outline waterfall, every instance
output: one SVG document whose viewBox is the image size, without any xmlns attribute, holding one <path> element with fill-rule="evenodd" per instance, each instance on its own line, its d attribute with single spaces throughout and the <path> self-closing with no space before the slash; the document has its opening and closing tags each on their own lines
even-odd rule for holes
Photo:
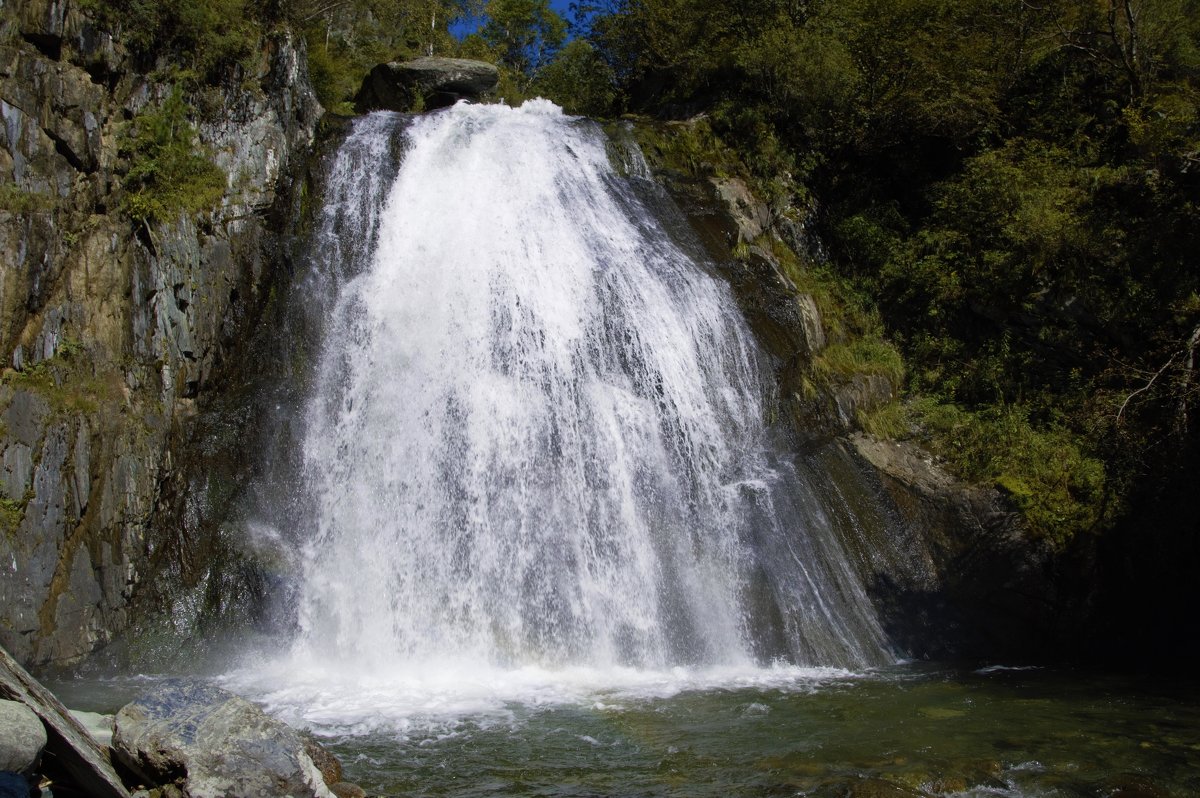
<svg viewBox="0 0 1200 798">
<path fill-rule="evenodd" d="M 813 486 L 776 447 L 766 422 L 771 371 L 722 279 L 663 231 L 637 177 L 621 177 L 611 168 L 601 128 L 539 99 L 517 107 L 465 104 L 411 120 L 382 112 L 357 120 L 334 165 L 315 239 L 323 270 L 339 270 L 324 348 L 307 412 L 302 489 L 311 508 L 298 597 L 299 629 L 290 660 L 374 674 L 590 669 L 601 674 L 718 668 L 745 673 L 780 663 L 858 668 L 889 660 L 887 645 L 858 576 Z M 399 167 L 387 159 L 403 136 Z"/>
</svg>

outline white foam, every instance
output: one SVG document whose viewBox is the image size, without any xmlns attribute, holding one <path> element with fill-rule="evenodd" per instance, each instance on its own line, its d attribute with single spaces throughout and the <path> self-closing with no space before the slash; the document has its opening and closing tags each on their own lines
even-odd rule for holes
<svg viewBox="0 0 1200 798">
<path fill-rule="evenodd" d="M 754 689 L 809 693 L 837 681 L 858 678 L 858 674 L 839 668 L 807 668 L 781 664 L 765 667 L 670 668 L 662 670 L 574 667 L 555 669 L 532 666 L 503 670 L 467 662 L 399 663 L 391 670 L 331 668 L 292 656 L 268 664 L 229 673 L 220 680 L 225 686 L 258 702 L 277 717 L 324 734 L 360 735 L 383 732 L 401 737 L 454 734 L 466 727 L 489 728 L 517 725 L 533 711 L 568 706 L 599 712 L 617 712 L 646 701 L 671 698 L 687 692 Z M 770 709 L 761 703 L 751 703 L 746 711 L 763 715 Z"/>
</svg>

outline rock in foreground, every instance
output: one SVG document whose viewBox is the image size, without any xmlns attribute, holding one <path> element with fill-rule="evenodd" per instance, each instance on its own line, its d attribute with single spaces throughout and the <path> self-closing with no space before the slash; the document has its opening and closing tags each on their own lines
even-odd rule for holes
<svg viewBox="0 0 1200 798">
<path fill-rule="evenodd" d="M 188 798 L 274 798 L 281 795 L 297 798 L 334 798 L 306 747 L 313 745 L 296 730 L 272 718 L 250 702 L 215 686 L 173 679 L 119 710 L 115 720 L 113 751 L 120 761 L 150 784 L 179 783 Z"/>
<path fill-rule="evenodd" d="M 15 701 L 0 700 L 0 771 L 9 771 L 23 773 L 31 772 L 36 766 L 47 741 L 47 735 L 41 721 L 35 713 L 23 704 Z"/>
<path fill-rule="evenodd" d="M 497 68 L 484 62 L 463 59 L 424 57 L 404 62 L 394 62 L 377 65 L 367 76 L 355 100 L 355 109 L 361 113 L 376 110 L 408 111 L 446 107 L 462 99 L 477 100 L 497 86 L 499 75 Z"/>
<path fill-rule="evenodd" d="M 18 702 L 31 710 L 39 719 L 44 729 L 47 759 L 53 759 L 56 766 L 74 785 L 86 785 L 87 795 L 93 798 L 129 798 L 129 795 L 110 762 L 107 754 L 60 702 L 19 665 L 4 649 L 0 646 L 0 697 Z"/>
</svg>

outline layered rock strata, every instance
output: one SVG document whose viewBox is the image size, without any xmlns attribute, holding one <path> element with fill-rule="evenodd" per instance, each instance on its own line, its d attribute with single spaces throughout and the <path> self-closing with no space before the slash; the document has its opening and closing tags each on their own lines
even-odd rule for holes
<svg viewBox="0 0 1200 798">
<path fill-rule="evenodd" d="M 123 213 L 125 163 L 120 147 L 130 119 L 159 105 L 174 88 L 137 71 L 121 43 L 72 4 L 32 0 L 4 7 L 0 20 L 0 363 L 0 582 L 0 642 L 25 664 L 66 665 L 79 660 L 127 625 L 129 602 L 159 552 L 180 550 L 158 523 L 162 486 L 169 483 L 186 421 L 217 383 L 269 292 L 281 236 L 270 220 L 281 204 L 287 176 L 311 141 L 321 109 L 308 85 L 302 45 L 282 33 L 262 41 L 250 75 L 205 94 L 206 111 L 195 121 L 200 142 L 228 179 L 218 208 L 148 224 Z"/>
</svg>

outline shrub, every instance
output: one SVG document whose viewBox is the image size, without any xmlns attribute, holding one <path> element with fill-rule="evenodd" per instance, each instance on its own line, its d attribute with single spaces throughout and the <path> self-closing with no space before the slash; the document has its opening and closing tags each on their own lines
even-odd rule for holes
<svg viewBox="0 0 1200 798">
<path fill-rule="evenodd" d="M 226 174 L 207 157 L 197 143 L 195 130 L 187 117 L 188 107 L 184 101 L 180 88 L 176 86 L 159 108 L 144 111 L 133 120 L 120 149 L 121 154 L 131 162 L 125 180 L 125 207 L 132 216 L 146 223 L 169 220 L 182 212 L 193 214 L 215 207 L 225 192 Z"/>
<path fill-rule="evenodd" d="M 24 190 L 10 183 L 0 185 L 0 210 L 19 215 L 37 212 L 53 210 L 57 205 L 57 198 L 51 195 L 36 193 Z"/>
</svg>

